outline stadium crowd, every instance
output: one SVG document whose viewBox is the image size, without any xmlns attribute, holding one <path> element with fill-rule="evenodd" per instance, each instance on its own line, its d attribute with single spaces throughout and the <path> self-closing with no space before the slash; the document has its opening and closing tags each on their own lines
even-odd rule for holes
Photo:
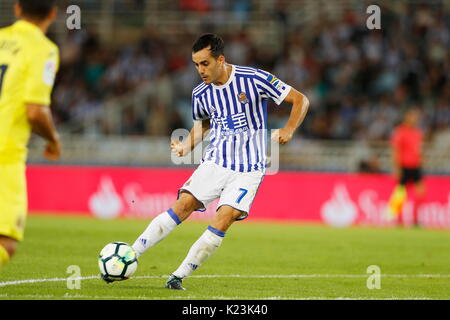
<svg viewBox="0 0 450 320">
<path fill-rule="evenodd" d="M 420 106 L 424 112 L 422 127 L 431 139 L 450 139 L 450 13 L 431 5 L 407 3 L 398 10 L 382 7 L 382 30 L 369 30 L 366 26 L 367 15 L 363 9 L 358 13 L 347 9 L 340 19 L 335 20 L 326 18 L 306 23 L 294 28 L 289 25 L 292 8 L 283 4 L 287 1 L 276 1 L 269 17 L 283 30 L 279 48 L 261 45 L 247 30 L 245 23 L 251 13 L 252 1 L 191 1 L 178 1 L 177 9 L 204 15 L 219 10 L 231 10 L 244 22 L 241 31 L 221 34 L 226 42 L 226 58 L 230 63 L 253 66 L 269 71 L 310 97 L 311 107 L 307 119 L 299 132 L 304 138 L 319 139 L 340 139 L 387 140 L 394 126 L 400 122 L 404 108 L 414 105 Z M 125 135 L 169 135 L 175 128 L 191 126 L 190 109 L 191 90 L 200 80 L 191 61 L 190 51 L 191 43 L 197 36 L 190 31 L 180 32 L 169 38 L 161 36 L 156 29 L 145 30 L 139 40 L 117 48 L 103 44 L 93 30 L 70 31 L 61 44 L 61 67 L 54 92 L 53 108 L 59 125 L 77 133 L 90 132 L 110 133 L 114 131 L 103 124 L 103 104 L 109 99 L 132 92 L 145 83 L 156 83 L 169 93 L 170 99 L 160 99 L 157 94 L 148 105 L 143 116 L 131 108 L 126 110 L 120 132 Z M 290 113 L 289 107 L 269 105 L 269 122 L 271 127 L 282 127 Z M 208 31 L 214 32 L 214 25 L 210 25 Z M 80 123 L 90 123 L 90 126 L 79 126 Z"/>
</svg>

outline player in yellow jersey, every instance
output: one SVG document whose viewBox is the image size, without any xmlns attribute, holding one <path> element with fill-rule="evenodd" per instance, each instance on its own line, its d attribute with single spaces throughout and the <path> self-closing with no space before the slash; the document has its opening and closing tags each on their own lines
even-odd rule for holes
<svg viewBox="0 0 450 320">
<path fill-rule="evenodd" d="M 57 16 L 56 0 L 18 0 L 15 6 L 15 14 L 19 20 L 11 26 L 0 29 L 0 266 L 7 262 L 15 252 L 19 241 L 23 239 L 24 228 L 27 212 L 27 201 L 25 171 L 25 165 L 27 154 L 27 144 L 32 131 L 43 137 L 48 142 L 43 156 L 54 161 L 60 157 L 60 144 L 59 137 L 55 129 L 49 107 L 51 95 L 55 77 L 59 64 L 59 52 L 57 46 L 45 36 L 46 31 Z"/>
</svg>

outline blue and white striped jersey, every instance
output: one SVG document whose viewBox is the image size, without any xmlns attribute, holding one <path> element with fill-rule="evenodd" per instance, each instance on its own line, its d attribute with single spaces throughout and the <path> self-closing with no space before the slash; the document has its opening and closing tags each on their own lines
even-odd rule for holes
<svg viewBox="0 0 450 320">
<path fill-rule="evenodd" d="M 218 86 L 211 84 L 207 85 L 203 82 L 195 87 L 192 94 L 192 111 L 194 120 L 203 120 L 210 119 L 210 143 L 205 152 L 202 162 L 210 161 L 234 171 L 247 172 L 258 170 L 265 172 L 267 157 L 267 101 L 270 97 L 279 105 L 289 93 L 291 87 L 267 72 L 249 67 L 232 65 L 232 72 L 228 81 L 224 85 Z"/>
</svg>

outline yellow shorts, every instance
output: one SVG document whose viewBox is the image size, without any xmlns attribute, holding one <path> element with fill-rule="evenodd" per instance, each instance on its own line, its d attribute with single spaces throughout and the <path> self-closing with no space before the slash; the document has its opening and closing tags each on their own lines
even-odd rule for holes
<svg viewBox="0 0 450 320">
<path fill-rule="evenodd" d="M 27 212 L 27 196 L 25 170 L 25 163 L 1 164 L 0 162 L 0 235 L 6 236 L 21 241 L 23 237 Z"/>
</svg>

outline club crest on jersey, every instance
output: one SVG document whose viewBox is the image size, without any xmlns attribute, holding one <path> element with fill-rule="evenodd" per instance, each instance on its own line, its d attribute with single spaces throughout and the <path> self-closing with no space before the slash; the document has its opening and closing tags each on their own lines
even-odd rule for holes
<svg viewBox="0 0 450 320">
<path fill-rule="evenodd" d="M 245 104 L 247 104 L 249 102 L 247 97 L 245 93 L 243 92 L 241 92 L 238 96 L 240 103 Z"/>
</svg>

